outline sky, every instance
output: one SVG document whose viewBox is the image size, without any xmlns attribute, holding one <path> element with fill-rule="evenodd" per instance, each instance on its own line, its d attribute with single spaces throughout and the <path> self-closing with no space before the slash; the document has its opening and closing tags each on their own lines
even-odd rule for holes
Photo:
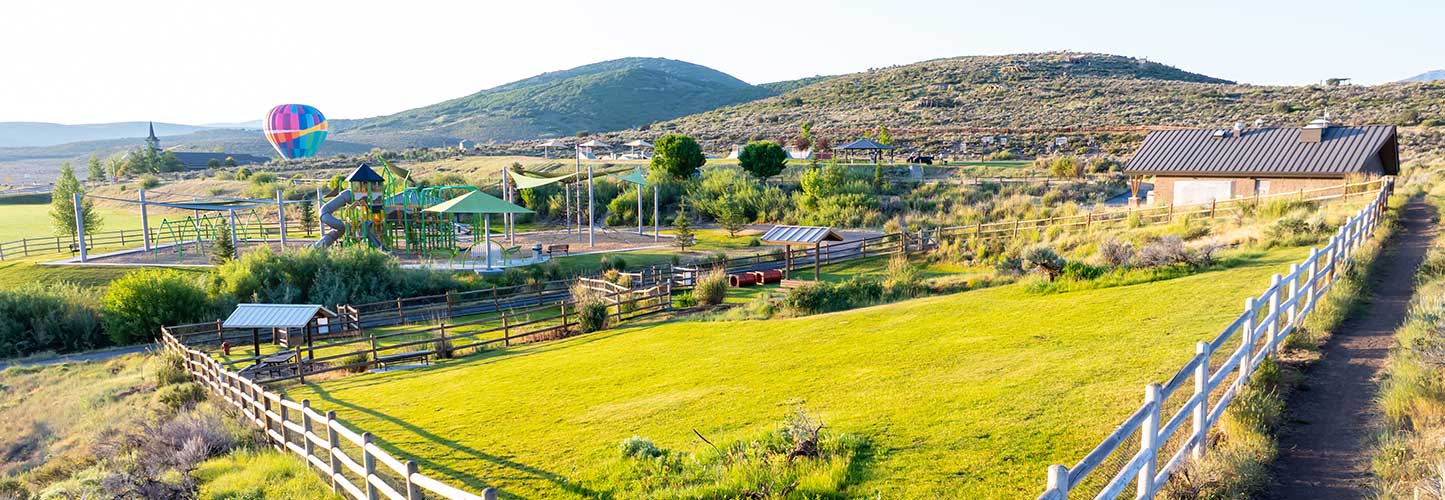
<svg viewBox="0 0 1445 500">
<path fill-rule="evenodd" d="M 850 72 L 952 56 L 1068 50 L 1134 56 L 1217 77 L 1253 84 L 1304 84 L 1341 76 L 1362 84 L 1386 83 L 1445 66 L 1445 43 L 1437 34 L 1445 24 L 1445 1 L 1026 1 L 841 1 L 837 2 L 636 0 L 632 1 L 408 1 L 253 0 L 235 1 L 145 0 L 141 2 L 47 0 L 5 2 L 0 12 L 0 121 L 39 121 L 75 124 L 141 120 L 196 124 L 257 120 L 276 103 L 305 103 L 318 107 L 331 118 L 363 118 L 419 107 L 545 72 L 627 56 L 667 57 L 705 65 L 753 83 Z"/>
</svg>

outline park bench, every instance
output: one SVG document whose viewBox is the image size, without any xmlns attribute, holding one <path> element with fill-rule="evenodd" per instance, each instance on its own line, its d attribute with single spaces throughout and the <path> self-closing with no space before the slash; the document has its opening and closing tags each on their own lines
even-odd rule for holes
<svg viewBox="0 0 1445 500">
<path fill-rule="evenodd" d="M 429 364 L 429 356 L 431 352 L 427 350 L 402 352 L 384 355 L 378 355 L 375 337 L 370 340 L 372 351 L 372 355 L 376 362 L 379 368 L 385 368 L 387 365 L 415 359 L 419 359 L 425 364 Z"/>
<path fill-rule="evenodd" d="M 779 286 L 784 289 L 790 289 L 813 284 L 816 282 L 809 280 L 784 279 L 779 282 Z"/>
<path fill-rule="evenodd" d="M 545 251 L 550 257 L 558 253 L 569 254 L 569 244 L 550 244 L 546 246 Z"/>
</svg>

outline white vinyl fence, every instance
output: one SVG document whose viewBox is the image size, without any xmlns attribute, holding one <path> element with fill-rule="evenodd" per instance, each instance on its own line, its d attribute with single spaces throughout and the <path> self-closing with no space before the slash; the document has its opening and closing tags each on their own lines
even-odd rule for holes
<svg viewBox="0 0 1445 500">
<path fill-rule="evenodd" d="M 1142 405 L 1106 438 L 1074 466 L 1052 465 L 1048 468 L 1046 490 L 1038 500 L 1066 500 L 1072 498 L 1116 499 L 1133 485 L 1135 499 L 1151 499 L 1187 459 L 1199 459 L 1207 452 L 1208 434 L 1263 360 L 1276 356 L 1284 339 L 1313 311 L 1318 301 L 1352 262 L 1355 252 L 1370 238 L 1381 219 L 1394 184 L 1387 182 L 1380 188 L 1373 201 L 1345 223 L 1324 247 L 1312 249 L 1307 260 L 1291 265 L 1288 275 L 1274 275 L 1270 286 L 1259 297 L 1246 299 L 1243 312 L 1213 340 L 1196 344 L 1196 355 L 1165 383 L 1148 383 Z"/>
</svg>

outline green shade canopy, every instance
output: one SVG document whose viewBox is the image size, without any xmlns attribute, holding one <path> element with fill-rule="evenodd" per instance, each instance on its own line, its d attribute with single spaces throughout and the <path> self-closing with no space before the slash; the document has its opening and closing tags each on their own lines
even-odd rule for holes
<svg viewBox="0 0 1445 500">
<path fill-rule="evenodd" d="M 651 186 L 650 182 L 647 182 L 645 174 L 643 172 L 641 167 L 639 167 L 625 175 L 616 176 L 620 179 L 625 181 L 643 186 Z"/>
<path fill-rule="evenodd" d="M 507 169 L 506 172 L 516 184 L 517 189 L 532 189 L 554 183 L 567 181 L 575 177 L 578 174 L 574 173 L 555 177 L 537 177 L 529 176 Z"/>
<path fill-rule="evenodd" d="M 533 211 L 505 201 L 480 191 L 473 191 L 423 210 L 427 212 L 461 214 L 459 213 L 480 214 L 504 214 L 533 213 Z"/>
</svg>

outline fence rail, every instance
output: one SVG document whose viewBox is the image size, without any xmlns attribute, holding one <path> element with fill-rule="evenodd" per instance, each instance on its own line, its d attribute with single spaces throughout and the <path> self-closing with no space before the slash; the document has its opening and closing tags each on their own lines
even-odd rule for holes
<svg viewBox="0 0 1445 500">
<path fill-rule="evenodd" d="M 163 327 L 162 340 L 167 349 L 178 354 L 185 360 L 187 370 L 212 392 L 237 408 L 249 422 L 260 428 L 274 447 L 300 455 L 307 464 L 328 480 L 334 491 L 359 500 L 375 500 L 382 497 L 393 500 L 416 500 L 430 497 L 453 500 L 469 500 L 496 499 L 496 490 L 488 488 L 479 495 L 448 485 L 421 472 L 415 462 L 399 460 L 375 444 L 370 433 L 354 431 L 337 418 L 335 411 L 321 411 L 312 407 L 309 400 L 294 401 L 225 367 L 204 353 L 183 345 Z"/>
<path fill-rule="evenodd" d="M 1381 219 L 1393 186 L 1388 180 L 1382 183 L 1372 202 L 1342 225 L 1326 246 L 1312 249 L 1308 258 L 1291 266 L 1287 275 L 1274 274 L 1270 286 L 1257 297 L 1246 298 L 1243 312 L 1212 340 L 1197 343 L 1195 356 L 1165 382 L 1147 384 L 1143 403 L 1125 421 L 1074 466 L 1050 465 L 1047 471 L 1046 488 L 1038 500 L 1066 500 L 1070 498 L 1114 499 L 1134 485 L 1134 498 L 1152 498 L 1186 460 L 1201 458 L 1207 452 L 1208 434 L 1263 360 L 1277 356 L 1283 341 L 1314 309 L 1318 301 L 1352 263 L 1356 252 L 1370 238 Z M 1107 477 L 1093 476 L 1106 463 L 1123 463 Z M 1127 450 L 1125 445 L 1137 440 L 1138 450 Z"/>
<path fill-rule="evenodd" d="M 574 300 L 552 305 L 542 305 L 518 311 L 500 311 L 500 327 L 494 317 L 327 343 L 320 346 L 297 346 L 290 351 L 294 363 L 280 367 L 293 370 L 262 378 L 262 372 L 232 369 L 237 363 L 260 362 L 261 356 L 222 362 L 180 340 L 186 336 L 213 335 L 205 329 L 213 326 L 225 338 L 219 322 L 162 327 L 162 340 L 166 348 L 184 357 L 189 372 L 215 393 L 239 409 L 246 419 L 261 429 L 275 448 L 296 453 L 330 482 L 333 490 L 359 500 L 391 499 L 420 500 L 427 491 L 439 498 L 456 500 L 495 499 L 495 490 L 488 488 L 480 497 L 422 474 L 414 462 L 399 460 L 375 444 L 369 433 L 354 431 L 337 419 L 334 411 L 320 412 L 306 400 L 297 402 L 267 388 L 268 384 L 294 380 L 304 382 L 305 377 L 338 370 L 360 371 L 385 364 L 393 359 L 450 358 L 459 350 L 482 348 L 552 335 L 559 339 L 580 322 Z M 671 280 L 647 288 L 619 290 L 605 296 L 609 318 L 618 322 L 671 308 Z M 363 342 L 369 345 L 365 359 L 358 362 L 351 359 L 355 352 L 317 353 Z M 399 343 L 381 346 L 377 340 L 402 339 Z M 469 326 L 483 326 L 480 330 L 455 332 Z"/>
</svg>

